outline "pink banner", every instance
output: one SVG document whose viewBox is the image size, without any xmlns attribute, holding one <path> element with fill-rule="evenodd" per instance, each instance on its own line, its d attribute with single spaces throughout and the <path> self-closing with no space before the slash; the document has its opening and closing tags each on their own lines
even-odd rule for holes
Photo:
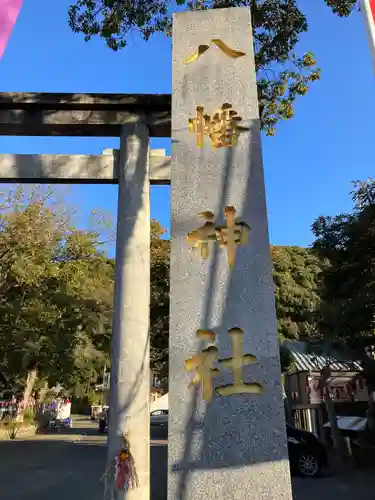
<svg viewBox="0 0 375 500">
<path fill-rule="evenodd" d="M 22 0 L 0 0 L 0 58 L 2 57 L 13 28 L 17 19 L 19 13 L 22 5 Z"/>
</svg>

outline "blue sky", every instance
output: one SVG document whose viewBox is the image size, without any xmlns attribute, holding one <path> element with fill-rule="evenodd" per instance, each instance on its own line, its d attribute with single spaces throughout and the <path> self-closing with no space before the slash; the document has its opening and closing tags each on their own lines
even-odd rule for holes
<svg viewBox="0 0 375 500">
<path fill-rule="evenodd" d="M 375 103 L 371 97 L 375 84 L 373 68 L 362 18 L 357 12 L 348 19 L 341 19 L 333 15 L 322 1 L 300 0 L 301 5 L 308 18 L 310 29 L 302 38 L 299 47 L 300 52 L 313 51 L 322 70 L 322 77 L 297 104 L 295 119 L 279 125 L 276 137 L 263 139 L 263 148 L 271 243 L 281 245 L 309 245 L 312 240 L 310 225 L 317 216 L 339 213 L 351 209 L 350 182 L 355 179 L 364 179 L 374 174 L 372 155 Z M 63 92 L 169 93 L 171 89 L 171 41 L 162 35 L 156 35 L 147 43 L 140 40 L 136 34 L 129 37 L 129 46 L 117 54 L 108 49 L 100 39 L 85 43 L 83 37 L 72 33 L 67 22 L 67 12 L 70 1 L 24 0 L 24 4 L 3 57 L 0 61 L 0 91 Z M 0 137 L 0 153 L 64 153 L 99 154 L 103 149 L 118 147 L 118 139 L 104 138 L 18 138 Z M 116 213 L 117 191 L 115 186 L 74 186 L 71 192 L 72 201 L 80 207 L 80 215 L 82 222 L 91 209 L 101 207 L 107 212 Z M 169 229 L 169 187 L 153 187 L 151 195 L 151 214 Z M 169 151 L 169 140 L 153 140 L 152 147 L 165 147 Z"/>
</svg>

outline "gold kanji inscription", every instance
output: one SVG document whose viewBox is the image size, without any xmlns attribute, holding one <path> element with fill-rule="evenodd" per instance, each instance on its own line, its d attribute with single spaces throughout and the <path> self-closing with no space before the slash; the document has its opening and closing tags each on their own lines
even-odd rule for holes
<svg viewBox="0 0 375 500">
<path fill-rule="evenodd" d="M 213 385 L 212 381 L 213 377 L 219 374 L 219 370 L 214 367 L 214 364 L 218 357 L 218 350 L 215 346 L 211 345 L 195 356 L 185 361 L 185 367 L 187 371 L 196 371 L 191 385 L 202 384 L 203 398 L 208 401 L 211 400 L 213 391 Z M 197 330 L 197 338 L 202 341 L 213 343 L 215 342 L 216 336 L 215 332 L 207 330 Z"/>
<path fill-rule="evenodd" d="M 256 394 L 260 395 L 264 393 L 263 385 L 256 383 L 245 383 L 244 378 L 243 367 L 257 362 L 257 358 L 253 355 L 249 354 L 243 354 L 243 340 L 244 332 L 239 328 L 233 328 L 227 331 L 232 338 L 232 346 L 233 358 L 218 359 L 218 350 L 215 345 L 211 345 L 193 357 L 185 361 L 185 369 L 190 372 L 194 372 L 194 377 L 191 385 L 202 384 L 203 398 L 207 401 L 211 401 L 214 389 L 213 384 L 213 377 L 220 375 L 220 369 L 215 367 L 215 363 L 224 368 L 230 368 L 233 373 L 233 383 L 220 386 L 215 389 L 216 394 L 224 396 L 239 394 Z M 197 337 L 199 340 L 214 344 L 216 340 L 216 333 L 209 330 L 197 330 Z"/>
<path fill-rule="evenodd" d="M 214 221 L 215 216 L 211 211 L 206 211 L 199 214 L 198 213 L 198 217 L 205 219 L 206 221 L 201 227 L 189 233 L 186 238 L 189 243 L 195 248 L 200 249 L 200 254 L 202 259 L 207 259 L 209 255 L 209 241 L 216 241 L 216 231 Z"/>
<path fill-rule="evenodd" d="M 257 362 L 257 358 L 253 355 L 249 354 L 243 354 L 243 342 L 244 332 L 239 328 L 231 328 L 228 332 L 232 339 L 232 349 L 233 357 L 219 360 L 219 366 L 223 368 L 228 368 L 232 369 L 233 375 L 233 383 L 228 385 L 224 385 L 216 388 L 217 394 L 225 396 L 245 393 L 258 394 L 263 394 L 264 390 L 261 384 L 257 383 L 245 383 L 244 380 L 243 366 L 255 363 Z"/>
<path fill-rule="evenodd" d="M 242 117 L 233 109 L 232 105 L 228 103 L 224 103 L 219 109 L 215 111 L 212 117 L 204 112 L 204 106 L 196 106 L 196 117 L 188 119 L 188 130 L 196 135 L 196 143 L 198 148 L 202 148 L 204 144 L 204 135 L 210 138 L 212 147 L 216 149 L 224 147 L 235 147 L 238 143 L 239 138 L 241 133 L 249 130 L 248 127 L 244 127 L 238 124 L 242 121 Z"/>
<path fill-rule="evenodd" d="M 248 244 L 248 235 L 251 229 L 249 225 L 244 222 L 236 222 L 236 210 L 233 206 L 229 206 L 224 209 L 224 216 L 226 220 L 226 224 L 216 228 L 216 234 L 222 248 L 226 248 L 229 268 L 232 270 L 235 264 L 236 252 L 237 246 Z"/>
<path fill-rule="evenodd" d="M 243 52 L 232 49 L 221 40 L 219 39 L 212 39 L 210 45 L 199 45 L 197 52 L 196 52 L 184 60 L 184 63 L 187 64 L 195 61 L 199 59 L 212 45 L 216 45 L 221 51 L 231 58 L 238 58 L 247 55 Z"/>
<path fill-rule="evenodd" d="M 233 269 L 235 262 L 237 246 L 248 244 L 248 235 L 251 229 L 247 223 L 236 221 L 236 209 L 232 206 L 227 206 L 224 210 L 224 216 L 226 220 L 226 224 L 222 226 L 215 226 L 214 221 L 215 217 L 214 213 L 207 211 L 201 213 L 197 215 L 206 220 L 203 226 L 189 233 L 186 238 L 189 243 L 195 248 L 199 248 L 202 260 L 209 258 L 210 243 L 215 241 L 219 242 L 221 248 L 227 249 L 227 256 L 229 268 Z"/>
</svg>

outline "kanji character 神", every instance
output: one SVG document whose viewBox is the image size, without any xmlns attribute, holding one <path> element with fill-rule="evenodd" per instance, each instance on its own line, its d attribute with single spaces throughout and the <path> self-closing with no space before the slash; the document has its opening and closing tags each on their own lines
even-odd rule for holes
<svg viewBox="0 0 375 500">
<path fill-rule="evenodd" d="M 240 222 L 236 221 L 236 209 L 231 206 L 227 206 L 224 210 L 224 216 L 226 220 L 226 224 L 222 226 L 215 226 L 214 221 L 215 215 L 208 210 L 197 215 L 207 221 L 199 228 L 188 233 L 186 240 L 195 248 L 199 248 L 201 257 L 206 260 L 209 255 L 209 246 L 210 242 L 218 240 L 221 248 L 226 248 L 229 268 L 233 269 L 235 263 L 236 251 L 237 246 L 248 244 L 248 237 L 251 227 L 244 222 Z"/>
</svg>

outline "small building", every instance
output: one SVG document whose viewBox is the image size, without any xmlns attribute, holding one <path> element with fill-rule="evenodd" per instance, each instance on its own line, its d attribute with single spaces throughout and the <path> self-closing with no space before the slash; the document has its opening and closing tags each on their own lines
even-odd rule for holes
<svg viewBox="0 0 375 500">
<path fill-rule="evenodd" d="M 360 362 L 338 360 L 333 358 L 311 354 L 306 352 L 307 343 L 296 341 L 285 341 L 284 345 L 288 348 L 293 358 L 294 366 L 284 377 L 284 381 L 287 398 L 287 404 L 293 415 L 296 426 L 315 433 L 320 434 L 320 430 L 327 420 L 322 394 L 319 384 L 320 372 L 325 366 L 329 365 L 332 371 L 328 386 L 333 401 L 335 405 L 337 415 L 346 416 L 365 416 L 369 397 L 366 382 L 361 375 L 362 369 Z"/>
</svg>

